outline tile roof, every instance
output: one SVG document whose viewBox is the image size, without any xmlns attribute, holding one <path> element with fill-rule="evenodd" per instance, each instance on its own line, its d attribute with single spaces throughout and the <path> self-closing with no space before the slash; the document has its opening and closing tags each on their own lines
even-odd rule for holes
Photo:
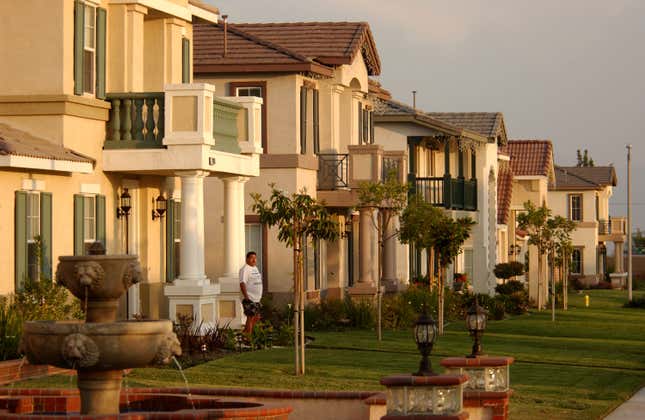
<svg viewBox="0 0 645 420">
<path fill-rule="evenodd" d="M 509 166 L 501 166 L 498 171 L 497 186 L 497 223 L 504 225 L 508 223 L 508 218 L 510 213 L 510 209 L 512 198 L 512 191 L 513 173 Z"/>
<path fill-rule="evenodd" d="M 507 145 L 501 148 L 501 152 L 510 155 L 510 168 L 515 176 L 541 176 L 552 177 L 553 171 L 553 151 L 551 140 L 509 140 Z"/>
<path fill-rule="evenodd" d="M 194 64 L 196 73 L 219 72 L 226 70 L 219 67 L 226 65 L 265 65 L 316 63 L 324 67 L 330 67 L 351 63 L 359 52 L 363 55 L 370 75 L 378 75 L 380 71 L 380 61 L 369 25 L 364 22 L 295 22 L 291 23 L 228 23 L 228 43 L 226 57 L 223 56 L 223 24 L 208 24 L 202 23 L 194 25 Z"/>
<path fill-rule="evenodd" d="M 617 186 L 617 177 L 613 166 L 576 167 L 569 167 L 555 166 L 556 183 L 551 189 L 560 190 L 571 190 L 594 189 L 599 189 L 606 186 Z"/>
<path fill-rule="evenodd" d="M 506 143 L 506 132 L 502 112 L 431 112 L 427 114 L 432 117 L 446 122 L 453 125 L 474 131 L 490 139 L 496 138 L 501 135 L 502 144 Z"/>
<path fill-rule="evenodd" d="M 0 122 L 0 155 L 12 155 L 46 159 L 87 163 L 94 164 L 94 160 L 62 146 L 32 135 L 24 131 L 18 130 Z"/>
</svg>

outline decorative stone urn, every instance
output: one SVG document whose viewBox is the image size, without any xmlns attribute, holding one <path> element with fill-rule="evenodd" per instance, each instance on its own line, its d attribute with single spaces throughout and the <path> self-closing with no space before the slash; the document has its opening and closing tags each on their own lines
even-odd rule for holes
<svg viewBox="0 0 645 420">
<path fill-rule="evenodd" d="M 169 320 L 150 321 L 116 321 L 118 300 L 130 286 L 140 280 L 140 266 L 136 255 L 104 255 L 105 251 L 100 243 L 95 243 L 90 252 L 95 255 L 60 257 L 56 275 L 57 282 L 67 288 L 73 295 L 81 300 L 86 312 L 86 321 L 31 321 L 24 324 L 21 349 L 31 363 L 53 365 L 58 367 L 76 369 L 78 373 L 78 386 L 81 396 L 81 414 L 100 415 L 113 415 L 119 413 L 119 399 L 123 369 L 142 367 L 158 363 L 169 363 L 173 357 L 181 354 L 181 347 Z"/>
</svg>

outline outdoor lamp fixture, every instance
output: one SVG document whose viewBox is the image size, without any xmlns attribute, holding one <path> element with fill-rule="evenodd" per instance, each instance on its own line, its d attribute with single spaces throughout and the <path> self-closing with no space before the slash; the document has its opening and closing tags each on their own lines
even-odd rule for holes
<svg viewBox="0 0 645 420">
<path fill-rule="evenodd" d="M 414 373 L 414 376 L 430 376 L 435 375 L 431 368 L 429 357 L 438 334 L 436 323 L 424 308 L 423 312 L 417 321 L 414 328 L 414 337 L 418 348 L 422 356 L 418 372 Z"/>
<path fill-rule="evenodd" d="M 509 256 L 518 255 L 519 255 L 521 251 L 521 247 L 520 245 L 512 244 L 509 247 Z"/>
<path fill-rule="evenodd" d="M 129 193 L 127 188 L 125 188 L 119 198 L 120 204 L 117 208 L 117 212 L 116 216 L 119 218 L 125 216 L 126 218 L 130 215 L 131 205 L 131 196 Z"/>
<path fill-rule="evenodd" d="M 162 218 L 167 210 L 167 200 L 161 193 L 156 199 L 152 199 L 153 204 L 152 217 L 153 221 L 158 218 Z"/>
<path fill-rule="evenodd" d="M 477 297 L 472 306 L 468 309 L 466 317 L 466 326 L 474 340 L 471 354 L 466 357 L 473 358 L 483 355 L 482 348 L 480 340 L 486 326 L 488 311 L 479 305 Z"/>
</svg>

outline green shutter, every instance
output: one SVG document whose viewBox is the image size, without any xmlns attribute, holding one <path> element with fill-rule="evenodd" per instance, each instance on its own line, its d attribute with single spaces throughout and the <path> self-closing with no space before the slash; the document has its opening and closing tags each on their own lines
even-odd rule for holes
<svg viewBox="0 0 645 420">
<path fill-rule="evenodd" d="M 315 89 L 313 92 L 313 133 L 314 149 L 314 153 L 318 154 L 320 150 L 319 131 L 319 90 Z"/>
<path fill-rule="evenodd" d="M 358 104 L 358 143 L 361 144 L 363 143 L 363 117 L 362 104 L 360 101 Z"/>
<path fill-rule="evenodd" d="M 27 222 L 26 218 L 27 198 L 27 193 L 23 191 L 15 191 L 15 217 L 14 222 L 15 244 L 15 250 L 14 254 L 15 262 L 15 290 L 22 290 L 27 274 Z"/>
<path fill-rule="evenodd" d="M 106 246 L 106 200 L 104 195 L 96 195 L 96 203 L 95 207 L 96 213 L 96 240 L 102 243 L 105 248 Z"/>
<path fill-rule="evenodd" d="M 74 255 L 81 256 L 79 255 L 84 255 L 84 196 L 79 194 L 75 194 L 74 197 Z"/>
<path fill-rule="evenodd" d="M 105 99 L 106 95 L 106 83 L 105 79 L 106 75 L 106 9 L 101 8 L 97 8 L 96 13 L 96 87 L 95 94 L 98 99 Z"/>
<path fill-rule="evenodd" d="M 306 149 L 307 119 L 307 89 L 305 86 L 301 86 L 300 95 L 300 154 L 306 154 Z"/>
<path fill-rule="evenodd" d="M 375 143 L 374 128 L 374 124 L 373 111 L 370 111 L 368 115 L 369 115 L 369 127 L 370 143 L 373 144 Z"/>
<path fill-rule="evenodd" d="M 169 199 L 167 204 L 166 221 L 166 281 L 170 282 L 174 280 L 174 275 L 175 271 L 174 264 L 175 259 L 174 256 L 174 228 L 175 206 L 175 200 Z"/>
<path fill-rule="evenodd" d="M 190 83 L 190 40 L 183 37 L 182 42 L 182 83 Z"/>
<path fill-rule="evenodd" d="M 41 255 L 40 268 L 42 277 L 51 280 L 52 278 L 52 194 L 44 192 L 40 194 L 40 225 L 41 247 Z"/>
<path fill-rule="evenodd" d="M 74 93 L 77 95 L 82 95 L 84 90 L 83 81 L 83 72 L 84 66 L 83 62 L 84 50 L 84 5 L 81 1 L 76 0 L 75 9 L 74 32 Z"/>
</svg>

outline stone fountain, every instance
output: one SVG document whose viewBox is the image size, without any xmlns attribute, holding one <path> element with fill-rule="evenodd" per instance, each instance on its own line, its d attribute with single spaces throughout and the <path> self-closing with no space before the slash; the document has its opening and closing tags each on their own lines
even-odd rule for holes
<svg viewBox="0 0 645 420">
<path fill-rule="evenodd" d="M 89 256 L 70 256 L 60 257 L 56 274 L 57 282 L 67 288 L 85 306 L 85 321 L 41 321 L 25 322 L 21 346 L 30 363 L 54 365 L 58 367 L 76 369 L 81 402 L 81 414 L 96 415 L 118 415 L 123 369 L 146 367 L 155 364 L 167 364 L 176 356 L 181 354 L 181 348 L 170 320 L 144 321 L 116 321 L 118 301 L 128 288 L 140 280 L 141 271 L 137 255 L 106 255 L 102 244 L 97 242 L 91 247 Z"/>
</svg>

